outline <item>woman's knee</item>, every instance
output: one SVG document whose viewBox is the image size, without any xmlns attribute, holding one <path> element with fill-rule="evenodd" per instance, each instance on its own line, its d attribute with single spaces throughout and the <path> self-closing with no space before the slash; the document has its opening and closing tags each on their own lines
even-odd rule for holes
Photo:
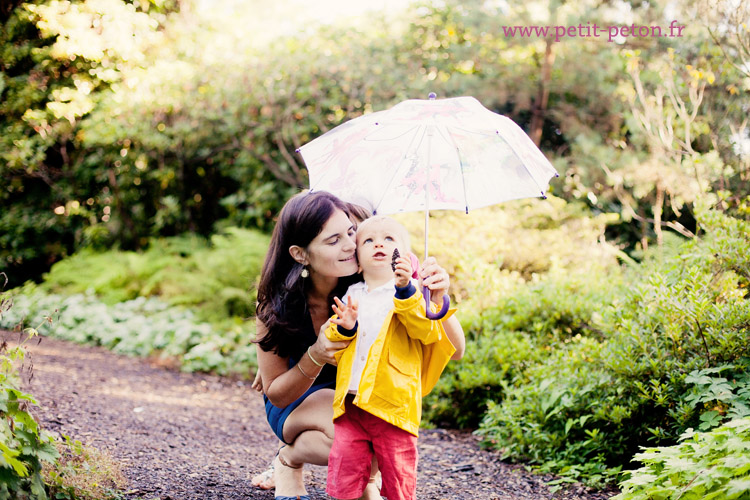
<svg viewBox="0 0 750 500">
<path fill-rule="evenodd" d="M 292 442 L 302 433 L 308 431 L 317 431 L 326 436 L 329 440 L 333 440 L 333 412 L 332 408 L 333 394 L 333 390 L 328 389 L 324 389 L 309 395 L 288 417 L 285 422 L 283 431 L 286 442 Z"/>
</svg>

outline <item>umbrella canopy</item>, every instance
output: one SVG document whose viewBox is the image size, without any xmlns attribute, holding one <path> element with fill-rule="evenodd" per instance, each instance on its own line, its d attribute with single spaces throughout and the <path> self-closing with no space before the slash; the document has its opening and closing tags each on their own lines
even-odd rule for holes
<svg viewBox="0 0 750 500">
<path fill-rule="evenodd" d="M 329 191 L 344 200 L 365 207 L 373 213 L 386 214 L 425 210 L 425 258 L 427 258 L 429 210 L 453 209 L 466 211 L 510 200 L 531 197 L 544 197 L 549 180 L 558 173 L 521 128 L 508 118 L 485 109 L 474 97 L 460 97 L 436 100 L 432 93 L 429 100 L 406 100 L 389 109 L 355 118 L 333 129 L 299 149 L 309 173 L 311 191 Z M 430 313 L 428 289 L 423 290 L 427 304 L 427 316 L 435 320 L 444 316 L 449 304 L 447 295 L 443 296 L 443 308 L 439 314 Z"/>
<path fill-rule="evenodd" d="M 369 114 L 350 120 L 298 149 L 309 171 L 311 191 L 325 190 L 335 194 L 343 200 L 358 204 L 379 215 L 413 211 L 451 209 L 466 211 L 514 199 L 530 197 L 544 197 L 550 178 L 557 175 L 554 168 L 518 125 L 508 118 L 487 110 L 474 97 L 404 101 L 387 110 Z"/>
</svg>

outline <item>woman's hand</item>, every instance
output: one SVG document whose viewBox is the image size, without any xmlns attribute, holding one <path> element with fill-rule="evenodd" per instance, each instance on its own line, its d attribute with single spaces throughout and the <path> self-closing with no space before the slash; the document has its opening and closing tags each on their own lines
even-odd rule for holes
<svg viewBox="0 0 750 500">
<path fill-rule="evenodd" d="M 251 388 L 260 393 L 263 393 L 263 385 L 262 378 L 260 370 L 259 369 L 256 373 L 254 380 L 251 386 Z"/>
<path fill-rule="evenodd" d="M 311 346 L 310 350 L 315 360 L 321 363 L 327 363 L 336 366 L 337 362 L 334 356 L 337 352 L 347 347 L 350 341 L 339 341 L 335 342 L 328 339 L 325 332 L 330 323 L 330 319 L 321 326 L 316 343 Z"/>
<path fill-rule="evenodd" d="M 447 271 L 438 265 L 435 257 L 428 257 L 422 264 L 419 271 L 420 282 L 422 286 L 426 286 L 431 291 L 431 301 L 437 304 L 441 305 L 443 295 L 447 293 L 450 285 L 450 279 Z"/>
</svg>

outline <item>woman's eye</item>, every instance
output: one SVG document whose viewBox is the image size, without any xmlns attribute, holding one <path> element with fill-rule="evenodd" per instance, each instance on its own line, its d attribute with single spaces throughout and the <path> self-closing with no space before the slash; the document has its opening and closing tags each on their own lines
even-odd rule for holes
<svg viewBox="0 0 750 500">
<path fill-rule="evenodd" d="M 337 236 L 335 239 L 330 241 L 329 245 L 334 246 L 332 245 L 336 245 L 339 241 L 339 239 Z"/>
</svg>

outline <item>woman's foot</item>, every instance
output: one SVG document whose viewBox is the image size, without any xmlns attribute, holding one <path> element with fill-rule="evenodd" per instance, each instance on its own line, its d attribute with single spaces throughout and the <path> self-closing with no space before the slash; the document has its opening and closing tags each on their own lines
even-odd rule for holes
<svg viewBox="0 0 750 500">
<path fill-rule="evenodd" d="M 270 467 L 264 471 L 252 477 L 251 482 L 252 485 L 264 490 L 273 489 L 275 485 L 274 480 L 274 467 L 272 462 Z"/>
<path fill-rule="evenodd" d="M 303 497 L 307 495 L 303 479 L 303 464 L 297 464 L 287 461 L 282 454 L 284 447 L 279 452 L 274 460 L 274 471 L 275 497 L 289 497 L 294 498 Z"/>
</svg>

